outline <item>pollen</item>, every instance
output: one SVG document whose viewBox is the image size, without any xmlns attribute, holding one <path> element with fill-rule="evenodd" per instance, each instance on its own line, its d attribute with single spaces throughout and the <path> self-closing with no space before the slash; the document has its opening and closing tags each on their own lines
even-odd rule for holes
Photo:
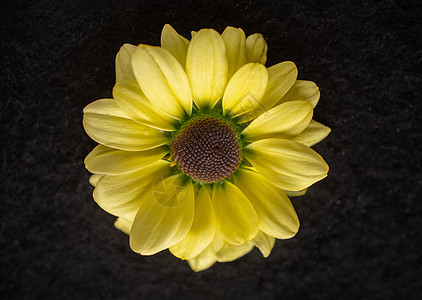
<svg viewBox="0 0 422 300">
<path fill-rule="evenodd" d="M 179 169 L 197 182 L 208 183 L 218 182 L 232 175 L 238 168 L 242 160 L 242 152 L 238 137 L 235 131 L 231 125 L 224 121 L 214 117 L 205 117 L 194 121 L 182 129 L 171 144 L 171 157 L 176 163 Z"/>
</svg>

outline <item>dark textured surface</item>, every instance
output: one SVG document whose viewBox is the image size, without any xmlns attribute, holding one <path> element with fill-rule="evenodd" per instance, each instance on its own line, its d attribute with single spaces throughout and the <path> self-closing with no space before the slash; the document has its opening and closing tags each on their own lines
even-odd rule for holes
<svg viewBox="0 0 422 300">
<path fill-rule="evenodd" d="M 11 1 L 1 7 L 1 123 L 2 167 L 1 171 L 0 294 L 3 299 L 343 299 L 421 299 L 422 258 L 421 233 L 421 149 L 421 63 L 421 7 L 416 1 L 232 1 L 59 1 Z M 84 132 L 81 124 L 82 108 L 93 100 L 110 96 L 114 80 L 114 57 L 123 42 L 157 44 L 164 23 L 170 23 L 184 36 L 203 27 L 213 27 L 221 32 L 227 25 L 242 27 L 247 34 L 262 32 L 269 43 L 268 65 L 285 60 L 293 60 L 299 68 L 299 79 L 311 79 L 319 85 L 322 95 L 314 117 L 332 128 L 332 134 L 316 148 L 332 167 L 328 178 L 312 187 L 306 196 L 292 200 L 301 221 L 301 229 L 294 239 L 277 242 L 270 257 L 264 260 L 257 250 L 235 262 L 215 265 L 209 271 L 193 273 L 186 263 L 175 258 L 166 251 L 151 257 L 138 256 L 129 249 L 127 237 L 113 227 L 114 218 L 100 209 L 92 199 L 88 173 L 83 166 L 83 159 L 95 145 Z"/>
</svg>

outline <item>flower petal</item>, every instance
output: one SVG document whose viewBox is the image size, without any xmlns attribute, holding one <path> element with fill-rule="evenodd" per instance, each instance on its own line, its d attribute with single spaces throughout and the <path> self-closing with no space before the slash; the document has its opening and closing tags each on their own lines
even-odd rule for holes
<svg viewBox="0 0 422 300">
<path fill-rule="evenodd" d="M 144 151 L 125 151 L 107 147 L 102 145 L 98 145 L 91 151 L 85 159 L 85 166 L 90 172 L 111 175 L 117 175 L 132 172 L 138 169 L 140 169 L 160 160 L 169 150 L 165 147 L 160 147 Z"/>
<path fill-rule="evenodd" d="M 248 113 L 240 117 L 239 120 L 241 123 L 249 121 L 256 118 L 270 109 L 286 94 L 295 82 L 297 77 L 297 67 L 293 62 L 289 61 L 283 62 L 268 68 L 268 82 L 265 93 L 263 97 L 258 106 Z M 304 100 L 299 98 L 293 100 Z"/>
<path fill-rule="evenodd" d="M 189 40 L 178 34 L 174 28 L 167 23 L 163 28 L 161 35 L 161 47 L 165 49 L 177 59 L 182 67 L 185 68 L 186 62 L 187 51 L 189 43 Z"/>
<path fill-rule="evenodd" d="M 308 102 L 312 105 L 313 109 L 317 104 L 320 97 L 320 92 L 318 87 L 315 83 L 311 81 L 297 80 L 290 89 L 287 93 L 278 103 L 279 104 L 289 101 L 296 100 L 303 100 Z"/>
<path fill-rule="evenodd" d="M 138 123 L 134 121 L 123 112 L 112 99 L 101 99 L 90 104 L 84 108 L 83 125 L 87 133 L 92 139 L 101 144 L 118 149 L 130 151 L 145 150 L 157 147 L 166 143 L 167 139 L 161 131 L 152 128 Z"/>
<path fill-rule="evenodd" d="M 188 260 L 188 262 L 192 270 L 196 272 L 202 271 L 207 269 L 212 266 L 216 261 L 217 263 L 217 257 L 213 249 L 213 245 L 211 244 L 203 251 L 197 256 L 194 258 Z"/>
<path fill-rule="evenodd" d="M 142 196 L 147 189 L 150 189 L 155 180 L 168 175 L 171 171 L 169 162 L 161 161 L 131 173 L 120 175 L 105 175 L 99 180 L 93 194 L 95 200 L 99 206 L 109 213 L 129 220 L 133 220 L 137 212 L 143 201 L 143 197 Z"/>
<path fill-rule="evenodd" d="M 172 254 L 182 259 L 191 259 L 196 257 L 213 241 L 215 233 L 215 218 L 210 196 L 206 187 L 202 186 L 197 188 L 195 199 L 195 211 L 193 223 L 187 235 L 178 243 L 173 246 L 169 249 Z"/>
<path fill-rule="evenodd" d="M 254 245 L 251 241 L 246 241 L 246 242 L 240 245 L 233 245 L 229 243 L 225 242 L 223 246 L 216 252 L 217 260 L 219 262 L 228 262 L 233 261 L 247 254 L 253 249 Z"/>
<path fill-rule="evenodd" d="M 192 89 L 193 99 L 200 109 L 211 108 L 215 105 L 222 95 L 227 84 L 228 68 L 225 47 L 223 40 L 218 32 L 212 29 L 202 29 L 194 35 L 189 45 L 188 50 L 186 64 L 186 71 Z"/>
<path fill-rule="evenodd" d="M 222 235 L 229 243 L 238 245 L 243 244 L 248 240 L 252 239 L 258 233 L 258 222 L 257 215 L 253 206 L 244 194 L 234 185 L 227 181 L 225 181 L 220 184 L 215 184 L 212 199 L 216 217 L 217 225 Z"/>
<path fill-rule="evenodd" d="M 252 241 L 253 244 L 257 247 L 258 247 L 264 257 L 267 258 L 270 254 L 273 247 L 275 243 L 275 238 L 271 236 L 264 233 L 265 232 L 260 231 L 257 235 Z"/>
<path fill-rule="evenodd" d="M 328 166 L 321 156 L 309 147 L 303 145 L 289 140 L 279 139 L 266 139 L 253 142 L 245 147 L 245 156 L 261 174 L 275 185 L 285 190 L 296 191 L 304 189 L 327 176 Z"/>
<path fill-rule="evenodd" d="M 152 195 L 155 201 L 161 205 L 165 207 L 173 207 L 181 205 L 189 196 L 191 184 L 187 183 L 192 181 L 185 175 L 181 173 L 170 176 L 164 176 L 160 177 L 155 181 L 153 186 Z"/>
<path fill-rule="evenodd" d="M 152 194 L 152 189 L 143 195 L 144 200 L 135 218 L 130 234 L 130 245 L 132 250 L 143 255 L 152 255 L 170 247 L 182 240 L 188 232 L 193 222 L 195 205 L 194 196 L 194 190 L 191 180 L 186 182 L 187 195 L 185 199 L 179 206 L 171 207 L 164 207 L 155 200 Z"/>
<path fill-rule="evenodd" d="M 248 62 L 255 62 L 263 64 L 265 64 L 267 59 L 267 52 L 268 48 L 267 43 L 265 39 L 262 34 L 257 33 L 250 35 L 246 40 L 246 48 L 248 60 Z"/>
<path fill-rule="evenodd" d="M 305 145 L 309 147 L 310 147 L 318 143 L 327 137 L 331 130 L 330 128 L 314 120 L 312 120 L 304 131 L 292 139 L 294 141 Z"/>
<path fill-rule="evenodd" d="M 225 45 L 226 52 L 228 64 L 228 78 L 231 78 L 236 71 L 245 64 L 247 63 L 246 46 L 246 40 L 244 31 L 241 29 L 228 26 L 221 35 Z"/>
<path fill-rule="evenodd" d="M 186 115 L 190 116 L 192 108 L 192 96 L 188 79 L 185 72 L 177 60 L 166 50 L 160 47 L 156 47 L 144 45 L 139 45 L 134 52 L 132 60 L 132 65 L 135 76 L 143 92 L 156 108 L 169 116 L 179 120 L 183 119 Z"/>
<path fill-rule="evenodd" d="M 302 101 L 289 101 L 291 102 L 284 103 L 269 110 L 267 113 L 263 114 L 253 121 L 243 130 L 242 134 L 247 141 L 254 141 L 267 138 L 290 138 L 295 136 L 302 132 L 307 127 L 313 116 L 313 111 L 312 107 L 308 102 Z"/>
<path fill-rule="evenodd" d="M 298 73 L 296 65 L 290 61 L 286 61 L 275 65 L 268 68 L 269 81 L 264 99 L 265 107 L 270 108 L 276 104 L 284 96 L 285 96 L 296 81 L 297 75 Z M 299 98 L 293 100 L 304 100 Z"/>
<path fill-rule="evenodd" d="M 312 119 L 313 112 L 312 107 L 308 102 L 302 101 L 291 101 L 279 105 L 271 109 L 267 112 L 254 120 L 243 130 L 242 134 L 247 141 L 254 141 L 267 138 L 290 138 L 296 136 L 304 130 Z"/>
<path fill-rule="evenodd" d="M 175 120 L 166 115 L 154 107 L 144 94 L 136 81 L 136 80 L 126 79 L 116 83 L 113 89 L 113 97 L 120 108 L 130 117 L 137 122 L 160 130 L 171 131 L 175 130 Z"/>
<path fill-rule="evenodd" d="M 131 79 L 135 79 L 135 77 L 133 71 L 131 62 L 133 53 L 136 47 L 136 46 L 129 44 L 124 44 L 120 49 L 116 56 L 115 62 L 116 76 L 116 82 L 118 82 L 127 78 Z"/>
<path fill-rule="evenodd" d="M 297 232 L 299 228 L 299 220 L 293 207 L 290 200 L 283 191 L 272 184 L 268 181 L 260 174 L 253 171 L 240 168 L 235 174 L 234 179 L 235 185 L 248 197 L 255 209 L 258 217 L 259 229 L 270 235 L 280 239 L 285 239 L 293 237 Z"/>
<path fill-rule="evenodd" d="M 92 174 L 90 178 L 89 177 L 89 182 L 93 187 L 97 187 L 96 186 L 100 178 L 103 177 L 103 174 Z"/>
<path fill-rule="evenodd" d="M 123 218 L 117 218 L 117 219 L 114 224 L 115 227 L 125 233 L 129 235 L 130 233 L 131 228 L 133 223 L 133 221 L 130 221 Z"/>
<path fill-rule="evenodd" d="M 306 194 L 307 190 L 308 189 L 304 189 L 302 190 L 296 191 L 292 191 L 284 190 L 285 193 L 289 198 L 292 197 L 302 196 Z"/>
<path fill-rule="evenodd" d="M 225 240 L 220 231 L 216 231 L 214 240 L 212 244 L 218 262 L 229 262 L 237 259 L 247 254 L 253 249 L 253 245 L 251 241 L 247 241 L 239 245 L 235 245 L 231 244 Z"/>
<path fill-rule="evenodd" d="M 267 69 L 262 64 L 256 63 L 250 63 L 241 67 L 233 76 L 228 84 L 224 94 L 222 104 L 223 108 L 223 112 L 225 115 L 229 114 L 232 118 L 248 112 L 258 106 L 265 92 L 268 79 Z"/>
</svg>

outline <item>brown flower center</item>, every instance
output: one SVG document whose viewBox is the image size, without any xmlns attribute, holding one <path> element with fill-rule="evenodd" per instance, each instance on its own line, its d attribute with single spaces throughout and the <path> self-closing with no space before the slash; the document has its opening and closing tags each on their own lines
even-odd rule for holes
<svg viewBox="0 0 422 300">
<path fill-rule="evenodd" d="M 171 142 L 171 157 L 176 163 L 180 170 L 192 178 L 196 181 L 204 183 L 211 183 L 220 181 L 232 175 L 238 168 L 242 160 L 242 151 L 236 133 L 231 125 L 215 117 L 206 117 L 194 121 L 181 130 L 175 139 Z"/>
</svg>

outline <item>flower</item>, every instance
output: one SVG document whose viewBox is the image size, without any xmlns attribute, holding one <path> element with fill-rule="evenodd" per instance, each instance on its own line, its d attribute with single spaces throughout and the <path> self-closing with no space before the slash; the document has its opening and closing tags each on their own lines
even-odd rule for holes
<svg viewBox="0 0 422 300">
<path fill-rule="evenodd" d="M 227 27 L 221 35 L 211 28 L 194 32 L 190 41 L 180 35 L 169 25 L 164 25 L 161 37 L 161 47 L 123 44 L 116 57 L 116 83 L 113 90 L 113 98 L 97 100 L 84 108 L 83 125 L 88 135 L 99 143 L 85 159 L 86 168 L 93 173 L 89 181 L 95 186 L 93 197 L 101 208 L 118 217 L 114 226 L 130 235 L 130 246 L 134 251 L 143 255 L 151 255 L 166 249 L 179 258 L 187 260 L 193 270 L 198 271 L 206 269 L 216 262 L 228 262 L 245 255 L 256 245 L 266 258 L 270 253 L 276 239 L 289 239 L 298 232 L 299 221 L 288 196 L 303 195 L 309 186 L 327 176 L 328 164 L 310 147 L 323 139 L 331 132 L 329 128 L 313 120 L 313 110 L 319 99 L 319 89 L 313 82 L 297 80 L 297 68 L 293 62 L 288 61 L 266 68 L 267 43 L 261 34 L 252 34 L 246 38 L 242 29 Z"/>
</svg>

